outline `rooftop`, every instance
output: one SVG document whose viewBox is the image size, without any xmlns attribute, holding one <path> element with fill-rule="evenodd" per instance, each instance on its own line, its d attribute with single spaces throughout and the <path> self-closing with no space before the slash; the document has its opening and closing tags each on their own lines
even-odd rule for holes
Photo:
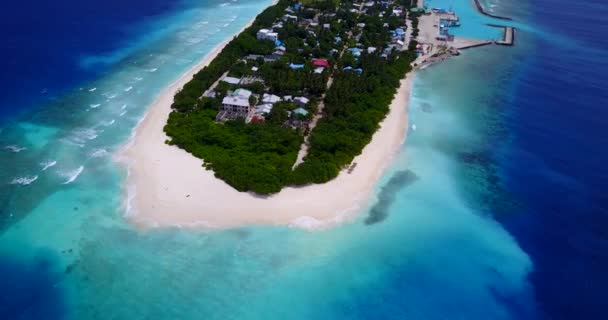
<svg viewBox="0 0 608 320">
<path fill-rule="evenodd" d="M 247 98 L 245 98 L 238 96 L 227 96 L 222 100 L 222 104 L 227 105 L 234 105 L 238 106 L 247 107 L 249 106 L 249 102 Z"/>
</svg>

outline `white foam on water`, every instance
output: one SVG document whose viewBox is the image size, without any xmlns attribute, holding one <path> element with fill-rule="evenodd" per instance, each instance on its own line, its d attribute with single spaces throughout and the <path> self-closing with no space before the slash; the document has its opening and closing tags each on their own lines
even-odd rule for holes
<svg viewBox="0 0 608 320">
<path fill-rule="evenodd" d="M 103 121 L 98 124 L 98 126 L 107 126 L 105 127 L 113 125 L 115 123 L 115 119 L 111 119 L 110 121 Z"/>
<path fill-rule="evenodd" d="M 76 146 L 81 148 L 84 147 L 85 144 L 83 143 L 76 142 L 69 139 L 63 138 L 59 140 L 60 141 L 67 144 Z"/>
<path fill-rule="evenodd" d="M 225 7 L 230 5 L 230 3 L 226 2 L 227 3 L 223 3 L 218 6 L 222 7 Z"/>
<path fill-rule="evenodd" d="M 90 104 L 90 106 L 89 104 L 90 108 L 94 109 L 99 107 L 100 106 L 102 105 L 100 104 Z"/>
<path fill-rule="evenodd" d="M 133 88 L 133 86 L 128 86 L 130 87 L 125 88 L 124 91 L 127 92 L 131 91 Z"/>
<path fill-rule="evenodd" d="M 143 80 L 143 78 L 141 77 L 134 77 L 134 80 L 139 81 Z"/>
<path fill-rule="evenodd" d="M 97 130 L 94 128 L 85 128 L 83 129 L 78 129 L 73 131 L 72 134 L 71 138 L 69 140 L 74 143 L 82 147 L 86 141 L 91 140 L 93 140 L 97 138 L 99 133 L 103 132 L 103 130 Z"/>
<path fill-rule="evenodd" d="M 97 88 L 92 88 L 87 91 L 92 92 L 93 92 L 97 90 Z"/>
<path fill-rule="evenodd" d="M 222 26 L 224 27 L 228 27 L 230 24 L 231 23 L 226 23 Z"/>
<path fill-rule="evenodd" d="M 36 175 L 32 176 L 18 177 L 13 179 L 10 184 L 27 185 L 31 184 L 32 183 L 38 179 L 38 177 L 39 176 Z"/>
<path fill-rule="evenodd" d="M 127 188 L 127 196 L 124 203 L 125 209 L 125 216 L 128 216 L 127 217 L 136 215 L 136 210 L 133 206 L 133 201 L 136 195 L 136 189 L 135 185 L 129 185 Z M 130 171 L 128 171 L 128 174 L 130 174 Z"/>
<path fill-rule="evenodd" d="M 187 39 L 187 43 L 190 45 L 193 45 L 201 42 L 206 39 L 203 37 L 195 37 Z"/>
<path fill-rule="evenodd" d="M 8 150 L 12 152 L 17 153 L 27 149 L 26 147 L 21 147 L 17 145 L 9 145 L 4 147 L 5 150 Z"/>
<path fill-rule="evenodd" d="M 125 115 L 127 111 L 125 110 L 126 111 L 122 111 L 119 115 L 119 117 L 121 117 Z"/>
<path fill-rule="evenodd" d="M 121 110 L 123 110 L 127 108 L 127 104 L 124 104 L 121 106 Z"/>
<path fill-rule="evenodd" d="M 315 218 L 308 216 L 302 216 L 295 219 L 290 222 L 289 226 L 294 227 L 301 228 L 307 230 L 312 230 L 320 228 L 325 224 L 323 222 Z"/>
<path fill-rule="evenodd" d="M 57 161 L 56 161 L 52 160 L 54 161 L 49 161 L 43 162 L 40 164 L 42 167 L 42 171 L 44 171 L 51 167 L 55 166 L 57 163 Z"/>
<path fill-rule="evenodd" d="M 106 149 L 102 148 L 97 148 L 99 149 L 95 149 L 89 154 L 90 158 L 97 158 L 102 157 L 108 154 L 108 152 Z"/>
<path fill-rule="evenodd" d="M 64 176 L 68 178 L 63 184 L 69 184 L 75 181 L 78 177 L 83 171 L 84 170 L 84 166 L 80 166 L 80 167 L 74 170 L 63 174 Z"/>
<path fill-rule="evenodd" d="M 150 68 L 152 69 L 148 69 L 145 71 L 152 73 L 157 71 L 159 69 L 157 68 Z"/>
</svg>

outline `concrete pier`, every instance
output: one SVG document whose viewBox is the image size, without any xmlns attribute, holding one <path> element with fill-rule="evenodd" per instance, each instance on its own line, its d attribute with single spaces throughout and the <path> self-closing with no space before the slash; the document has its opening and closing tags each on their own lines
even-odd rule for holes
<svg viewBox="0 0 608 320">
<path fill-rule="evenodd" d="M 504 29 L 503 40 L 501 40 L 495 41 L 496 44 L 501 45 L 511 46 L 514 45 L 515 37 L 515 28 L 507 26 L 488 24 L 490 26 L 494 27 L 503 28 Z"/>
<path fill-rule="evenodd" d="M 453 47 L 459 50 L 460 50 L 477 47 L 488 45 L 494 43 L 493 41 L 485 40 L 473 39 L 456 37 L 450 44 Z"/>
<path fill-rule="evenodd" d="M 484 15 L 494 18 L 504 20 L 512 20 L 511 18 L 499 16 L 486 12 L 479 0 L 473 0 L 479 12 L 483 14 Z"/>
</svg>

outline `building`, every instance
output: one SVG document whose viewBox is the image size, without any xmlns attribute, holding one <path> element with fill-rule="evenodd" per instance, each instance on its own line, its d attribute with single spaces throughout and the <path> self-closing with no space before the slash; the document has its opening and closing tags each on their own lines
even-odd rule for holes
<svg viewBox="0 0 608 320">
<path fill-rule="evenodd" d="M 277 41 L 278 39 L 278 33 L 272 31 L 268 29 L 262 29 L 257 32 L 256 36 L 258 40 L 266 40 Z"/>
<path fill-rule="evenodd" d="M 328 60 L 324 59 L 314 59 L 313 58 L 312 63 L 315 67 L 321 67 L 325 68 L 329 66 L 329 64 Z"/>
<path fill-rule="evenodd" d="M 293 100 L 295 104 L 299 106 L 300 107 L 304 107 L 309 103 L 309 99 L 305 97 L 295 97 Z"/>
<path fill-rule="evenodd" d="M 358 57 L 361 55 L 361 50 L 358 48 L 352 48 L 348 49 L 351 53 L 353 56 Z"/>
<path fill-rule="evenodd" d="M 273 104 L 278 102 L 282 100 L 281 99 L 280 97 L 273 94 L 264 94 L 262 98 L 262 102 L 268 104 Z"/>
<path fill-rule="evenodd" d="M 262 55 L 250 54 L 245 57 L 246 60 L 251 60 L 264 59 L 264 56 Z"/>
<path fill-rule="evenodd" d="M 293 111 L 294 114 L 303 116 L 307 116 L 309 112 L 306 110 L 300 107 L 301 108 L 298 108 L 294 110 Z"/>
<path fill-rule="evenodd" d="M 246 98 L 248 99 L 252 94 L 252 92 L 246 89 L 238 88 L 240 89 L 236 89 L 233 93 L 233 95 L 235 95 Z"/>
<path fill-rule="evenodd" d="M 265 117 L 260 115 L 256 115 L 252 116 L 249 122 L 252 123 L 261 123 L 265 122 Z"/>
<path fill-rule="evenodd" d="M 364 71 L 363 70 L 362 68 L 354 68 L 350 66 L 348 66 L 343 69 L 345 71 L 352 71 L 356 72 L 360 74 Z"/>
<path fill-rule="evenodd" d="M 227 76 L 223 78 L 222 81 L 233 85 L 238 85 L 240 83 L 241 79 L 233 77 L 229 77 Z"/>
<path fill-rule="evenodd" d="M 256 114 L 269 114 L 273 108 L 273 105 L 271 104 L 264 104 L 256 106 L 255 111 Z"/>
<path fill-rule="evenodd" d="M 286 14 L 283 17 L 283 21 L 290 21 L 288 20 L 297 21 L 298 19 L 298 17 L 294 15 Z"/>
<path fill-rule="evenodd" d="M 268 55 L 264 56 L 264 62 L 274 62 L 280 59 L 281 59 L 282 56 L 277 54 L 271 54 L 273 55 Z"/>
<path fill-rule="evenodd" d="M 315 74 L 322 74 L 324 70 L 324 68 L 322 67 L 317 67 L 319 68 L 315 68 L 314 71 Z"/>
<path fill-rule="evenodd" d="M 396 28 L 393 33 L 393 37 L 398 38 L 403 38 L 405 35 L 405 30 L 401 28 Z"/>
<path fill-rule="evenodd" d="M 304 64 L 295 64 L 291 63 L 289 66 L 289 68 L 294 69 L 292 70 L 302 69 L 304 68 Z"/>
<path fill-rule="evenodd" d="M 251 111 L 251 107 L 249 102 L 249 98 L 252 94 L 251 91 L 243 89 L 236 89 L 232 94 L 225 97 L 222 101 L 222 105 L 221 110 L 223 111 L 245 115 Z"/>
</svg>

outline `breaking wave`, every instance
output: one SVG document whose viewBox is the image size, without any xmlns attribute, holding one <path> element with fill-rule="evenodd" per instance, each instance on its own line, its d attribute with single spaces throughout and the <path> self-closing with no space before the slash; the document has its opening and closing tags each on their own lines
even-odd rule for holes
<svg viewBox="0 0 608 320">
<path fill-rule="evenodd" d="M 55 166 L 57 163 L 57 161 L 45 161 L 47 162 L 43 162 L 40 164 L 42 167 L 42 171 L 44 171 L 51 167 Z"/>
<path fill-rule="evenodd" d="M 78 177 L 83 171 L 84 170 L 84 166 L 80 166 L 80 167 L 72 171 L 65 173 L 64 176 L 68 178 L 63 184 L 69 184 L 75 181 Z"/>
<path fill-rule="evenodd" d="M 12 152 L 17 153 L 27 149 L 26 147 L 22 147 L 15 145 L 7 145 L 9 146 L 5 146 L 4 149 Z"/>
<path fill-rule="evenodd" d="M 11 184 L 26 185 L 28 185 L 32 183 L 38 179 L 38 176 L 36 175 L 32 176 L 30 176 L 20 177 L 16 178 L 11 181 Z"/>
<path fill-rule="evenodd" d="M 95 158 L 102 157 L 108 154 L 108 152 L 107 150 L 103 148 L 99 148 L 92 151 L 89 155 L 91 158 Z"/>
</svg>

